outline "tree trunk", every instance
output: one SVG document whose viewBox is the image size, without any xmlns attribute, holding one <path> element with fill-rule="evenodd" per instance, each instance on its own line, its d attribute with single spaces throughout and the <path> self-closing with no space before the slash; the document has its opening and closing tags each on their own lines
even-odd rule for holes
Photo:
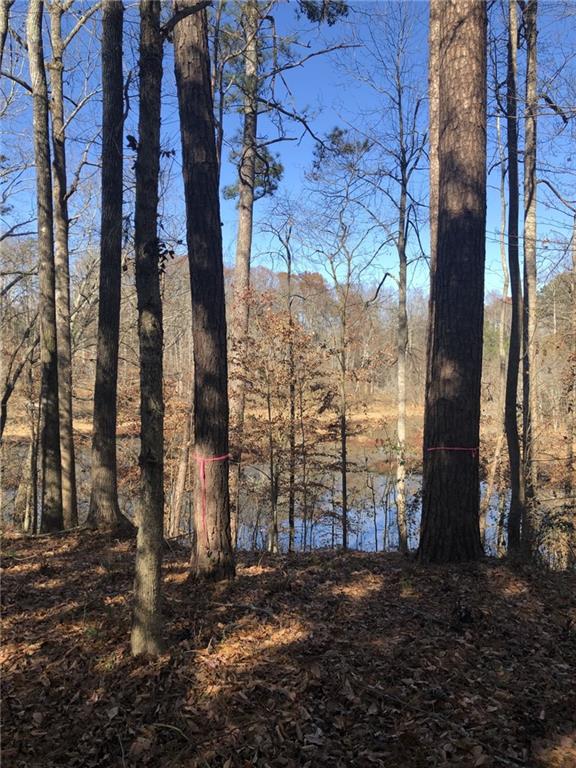
<svg viewBox="0 0 576 768">
<path fill-rule="evenodd" d="M 435 283 L 438 222 L 439 162 L 438 153 L 439 131 L 439 94 L 440 72 L 440 21 L 441 13 L 440 4 L 431 1 L 429 5 L 428 60 L 428 101 L 429 123 L 429 282 L 428 317 L 426 340 L 426 370 L 424 394 L 424 402 L 426 402 L 430 393 L 432 370 L 432 354 L 431 350 L 435 312 Z M 386 509 L 386 516 L 383 549 L 387 549 L 388 509 Z M 424 408 L 424 435 L 427 430 L 428 410 Z M 423 455 L 423 467 L 425 462 L 425 455 Z"/>
<path fill-rule="evenodd" d="M 239 181 L 238 226 L 233 292 L 231 335 L 230 423 L 233 454 L 238 462 L 231 467 L 230 478 L 230 494 L 235 534 L 237 530 L 238 500 L 241 466 L 246 384 L 244 371 L 249 323 L 250 297 L 250 269 L 252 242 L 257 150 L 258 84 L 258 32 L 260 19 L 257 0 L 247 0 L 244 8 L 243 23 L 245 45 L 244 60 L 244 118 L 242 147 L 238 171 Z"/>
<path fill-rule="evenodd" d="M 496 553 L 498 557 L 502 557 L 505 553 L 505 533 L 506 499 L 507 495 L 506 490 L 500 489 L 498 495 L 498 516 L 496 540 Z"/>
<path fill-rule="evenodd" d="M 509 273 L 507 265 L 506 242 L 506 226 L 507 210 L 505 189 L 506 179 L 505 153 L 501 138 L 500 121 L 501 116 L 497 115 L 497 139 L 500 164 L 500 188 L 501 210 L 500 235 L 500 248 L 501 264 L 504 278 L 503 283 L 499 330 L 499 366 L 498 393 L 496 409 L 497 418 L 501 420 L 496 445 L 487 478 L 485 492 L 481 502 L 480 511 L 480 525 L 481 539 L 484 546 L 488 513 L 493 492 L 505 435 L 505 404 L 507 368 L 506 363 L 507 354 L 505 341 L 506 307 L 509 285 Z"/>
<path fill-rule="evenodd" d="M 428 37 L 429 51 L 428 71 L 429 111 L 429 235 L 430 239 L 429 248 L 430 260 L 429 264 L 430 280 L 428 315 L 425 398 L 427 398 L 431 382 L 431 364 L 432 360 L 431 349 L 432 333 L 434 325 L 434 284 L 436 268 L 437 235 L 438 223 L 438 197 L 439 175 L 438 145 L 439 139 L 439 93 L 440 71 L 440 29 L 441 7 L 439 3 L 430 2 L 429 17 L 429 33 Z M 427 419 L 425 410 L 424 419 Z"/>
<path fill-rule="evenodd" d="M 275 554 L 279 552 L 279 538 L 278 515 L 276 477 L 275 456 L 273 434 L 272 411 L 272 406 L 270 384 L 268 380 L 266 403 L 267 405 L 268 427 L 269 470 L 270 520 L 268 538 L 268 551 Z"/>
<path fill-rule="evenodd" d="M 505 427 L 509 458 L 511 497 L 508 519 L 508 547 L 511 552 L 519 548 L 521 521 L 524 515 L 524 493 L 523 470 L 521 460 L 517 405 L 520 358 L 522 350 L 523 306 L 519 259 L 518 219 L 519 215 L 518 148 L 517 100 L 517 29 L 516 0 L 509 0 L 508 52 L 507 75 L 507 142 L 508 164 L 508 255 L 512 308 L 506 386 L 505 417 Z"/>
<path fill-rule="evenodd" d="M 288 351 L 289 397 L 289 476 L 288 499 L 288 513 L 289 535 L 288 551 L 293 553 L 295 546 L 295 476 L 296 454 L 296 393 L 294 347 L 294 321 L 292 307 L 292 294 L 291 290 L 292 268 L 291 250 L 288 246 L 286 250 L 287 262 L 287 307 L 289 324 Z"/>
<path fill-rule="evenodd" d="M 377 537 L 378 533 L 377 522 L 377 508 L 375 488 L 375 482 L 374 478 L 370 473 L 368 469 L 368 463 L 366 458 L 366 476 L 367 474 L 366 483 L 367 487 L 370 491 L 373 520 L 374 534 L 375 537 L 374 542 L 374 546 L 375 552 L 378 552 L 378 544 Z"/>
<path fill-rule="evenodd" d="M 236 550 L 240 524 L 240 495 L 242 475 L 242 455 L 236 454 L 237 458 L 234 464 L 230 466 L 229 473 L 230 518 L 231 534 L 232 548 Z"/>
<path fill-rule="evenodd" d="M 225 98 L 226 88 L 225 76 L 226 68 L 226 57 L 224 57 L 224 63 L 220 63 L 220 41 L 222 22 L 222 17 L 227 1 L 228 0 L 217 0 L 214 15 L 212 41 L 213 56 L 212 57 L 211 88 L 215 114 L 217 114 L 216 125 L 216 152 L 218 171 L 218 177 L 220 181 L 222 157 L 222 150 L 224 135 L 224 117 L 226 102 Z"/>
<path fill-rule="evenodd" d="M 571 317 L 572 345 L 570 361 L 570 380 L 568 394 L 568 432 L 567 436 L 568 444 L 568 454 L 566 472 L 566 495 L 570 496 L 576 491 L 576 212 L 573 222 L 571 251 L 572 255 L 571 306 L 572 306 Z"/>
<path fill-rule="evenodd" d="M 41 439 L 42 487 L 42 531 L 47 532 L 61 530 L 63 526 L 62 503 L 62 483 L 58 402 L 58 364 L 56 318 L 52 193 L 48 117 L 48 95 L 42 39 L 43 0 L 30 0 L 26 25 L 29 65 L 33 96 L 33 134 L 36 171 L 40 303 L 39 310 L 41 345 L 40 349 L 41 369 L 41 404 L 42 416 Z"/>
<path fill-rule="evenodd" d="M 406 361 L 408 338 L 407 298 L 406 219 L 407 183 L 405 177 L 405 168 L 402 168 L 402 186 L 400 194 L 398 242 L 399 272 L 398 297 L 397 340 L 397 434 L 398 439 L 396 476 L 397 492 L 397 516 L 400 552 L 404 553 L 408 551 L 406 500 L 405 442 L 406 438 Z"/>
<path fill-rule="evenodd" d="M 29 532 L 31 516 L 31 504 L 32 480 L 30 471 L 32 464 L 32 459 L 35 448 L 35 435 L 32 433 L 16 494 L 14 500 L 12 520 L 7 516 L 5 521 L 12 525 L 17 529 L 20 528 L 25 532 Z"/>
<path fill-rule="evenodd" d="M 28 404 L 30 435 L 30 451 L 28 457 L 27 465 L 25 470 L 28 474 L 28 489 L 29 493 L 26 500 L 22 524 L 22 529 L 24 533 L 37 533 L 38 507 L 38 446 L 40 415 L 40 408 L 36 414 L 33 396 L 33 382 L 32 367 L 30 364 L 28 373 L 30 397 Z"/>
<path fill-rule="evenodd" d="M 3 57 L 9 25 L 9 13 L 11 8 L 15 1 L 16 0 L 0 0 L 0 69 L 2 71 Z"/>
<path fill-rule="evenodd" d="M 345 318 L 342 318 L 342 341 L 340 353 L 341 358 L 340 385 L 339 423 L 340 441 L 340 463 L 342 506 L 342 547 L 345 552 L 348 548 L 348 503 L 347 480 L 347 405 L 346 384 L 347 366 L 345 341 L 346 337 L 346 331 Z"/>
<path fill-rule="evenodd" d="M 122 52 L 123 4 L 114 0 L 104 0 L 102 14 L 102 79 L 103 101 L 102 136 L 102 184 L 99 300 L 96 373 L 94 396 L 91 489 L 89 520 L 100 529 L 121 527 L 124 521 L 118 505 L 116 443 L 118 357 L 121 288 L 122 227 L 123 95 Z"/>
<path fill-rule="evenodd" d="M 62 4 L 55 0 L 50 4 L 51 39 L 53 59 L 50 65 L 53 162 L 54 230 L 55 238 L 56 313 L 58 348 L 58 374 L 63 518 L 65 528 L 70 528 L 78 525 L 75 455 L 73 435 L 73 400 L 70 307 L 69 250 L 69 218 L 68 214 L 63 79 L 64 68 L 63 61 L 62 17 L 64 12 Z"/>
<path fill-rule="evenodd" d="M 135 260 L 140 360 L 140 463 L 141 486 L 135 570 L 133 624 L 131 639 L 132 655 L 158 656 L 162 648 L 161 579 L 164 503 L 164 464 L 163 333 L 162 302 L 160 288 L 159 242 L 157 232 L 160 149 L 161 96 L 163 42 L 160 30 L 160 0 L 141 0 L 140 8 L 139 133 L 136 168 L 135 237 Z"/>
<path fill-rule="evenodd" d="M 527 0 L 524 11 L 527 50 L 526 83 L 524 174 L 524 315 L 523 400 L 524 432 L 523 436 L 525 493 L 526 501 L 522 523 L 522 547 L 528 554 L 532 547 L 534 498 L 537 490 L 537 448 L 538 414 L 536 342 L 537 314 L 536 215 L 536 192 L 537 188 L 536 169 L 536 139 L 538 102 L 537 83 L 537 0 Z"/>
<path fill-rule="evenodd" d="M 187 413 L 184 426 L 184 430 L 175 486 L 168 530 L 168 537 L 175 537 L 179 535 L 182 511 L 186 489 L 186 481 L 188 473 L 190 457 L 191 439 L 191 429 L 192 413 Z"/>
<path fill-rule="evenodd" d="M 193 559 L 196 574 L 215 579 L 233 577 L 235 570 L 231 541 L 228 484 L 228 416 L 226 326 L 221 226 L 218 187 L 218 177 L 207 36 L 207 15 L 204 9 L 181 20 L 174 29 L 175 66 L 181 128 L 184 186 L 186 206 L 188 256 L 190 267 L 194 364 L 194 425 L 197 473 L 195 515 L 197 542 Z M 177 11 L 193 7 L 191 0 L 180 0 L 174 4 Z"/>
<path fill-rule="evenodd" d="M 302 523 L 303 527 L 302 542 L 302 551 L 306 551 L 307 538 L 308 526 L 307 528 L 308 514 L 308 487 L 307 454 L 306 441 L 305 420 L 303 404 L 303 385 L 300 383 L 298 395 L 299 415 L 299 422 L 301 438 L 300 446 L 302 466 Z"/>
<path fill-rule="evenodd" d="M 295 384 L 293 380 L 294 372 L 294 362 L 293 343 L 290 339 L 289 346 L 291 377 L 289 387 L 289 404 L 290 410 L 289 433 L 289 476 L 288 499 L 288 513 L 289 535 L 288 551 L 293 552 L 295 548 L 295 475 L 296 453 L 295 424 Z"/>
<path fill-rule="evenodd" d="M 444 562 L 474 560 L 482 555 L 479 528 L 479 434 L 483 320 L 486 198 L 486 6 L 483 0 L 431 0 L 442 13 L 440 24 L 439 181 L 436 269 L 433 288 L 434 318 L 430 348 L 430 384 L 426 399 L 422 523 L 419 555 L 422 562 Z"/>
</svg>

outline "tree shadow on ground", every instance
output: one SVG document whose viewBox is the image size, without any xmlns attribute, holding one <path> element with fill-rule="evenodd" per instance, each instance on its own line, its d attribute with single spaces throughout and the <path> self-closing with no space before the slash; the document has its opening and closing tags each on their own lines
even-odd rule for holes
<svg viewBox="0 0 576 768">
<path fill-rule="evenodd" d="M 152 663 L 132 659 L 129 654 L 130 604 L 133 570 L 133 544 L 87 533 L 60 539 L 10 540 L 4 564 L 4 765 L 25 768 L 61 766 L 139 766 L 228 768 L 250 766 L 381 766 L 388 768 L 443 766 L 534 766 L 564 768 L 574 765 L 576 636 L 575 575 L 518 571 L 490 561 L 474 566 L 424 568 L 396 555 L 317 553 L 287 557 L 242 556 L 235 582 L 212 585 L 188 581 L 185 552 L 166 553 L 165 582 L 168 653 Z"/>
</svg>

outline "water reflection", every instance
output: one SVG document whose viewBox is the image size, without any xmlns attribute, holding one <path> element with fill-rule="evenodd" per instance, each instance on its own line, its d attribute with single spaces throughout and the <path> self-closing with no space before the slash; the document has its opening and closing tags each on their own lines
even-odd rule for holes
<svg viewBox="0 0 576 768">
<path fill-rule="evenodd" d="M 357 489 L 354 494 L 356 501 L 348 510 L 348 549 L 370 552 L 398 550 L 399 538 L 394 476 L 385 473 L 374 476 L 374 496 L 378 501 L 374 506 L 364 485 L 365 497 L 361 499 Z M 301 504 L 296 506 L 295 533 L 295 550 L 300 551 L 327 548 L 338 548 L 342 546 L 342 521 L 341 508 L 333 502 L 333 496 L 338 496 L 339 489 L 335 483 L 336 494 L 325 492 L 312 509 L 304 510 Z M 238 548 L 242 550 L 267 550 L 268 542 L 270 513 L 265 500 L 253 493 L 245 493 L 241 501 L 240 524 L 238 534 Z M 487 555 L 494 556 L 504 551 L 506 546 L 505 523 L 509 501 L 509 492 L 492 494 L 486 516 L 485 551 Z M 412 475 L 407 478 L 406 490 L 409 550 L 416 550 L 418 546 L 421 515 L 421 475 Z M 288 520 L 281 516 L 279 523 L 279 545 L 282 552 L 288 551 L 289 533 Z M 486 492 L 485 483 L 481 483 L 481 496 Z M 258 513 L 258 505 L 265 507 Z"/>
</svg>

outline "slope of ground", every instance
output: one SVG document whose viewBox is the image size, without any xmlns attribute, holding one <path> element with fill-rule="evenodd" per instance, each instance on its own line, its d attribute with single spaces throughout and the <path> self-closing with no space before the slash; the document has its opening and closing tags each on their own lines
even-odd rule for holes
<svg viewBox="0 0 576 768">
<path fill-rule="evenodd" d="M 3 560 L 3 767 L 8 768 L 98 767 L 229 768 L 300 766 L 422 768 L 432 766 L 574 768 L 576 764 L 576 579 L 574 575 L 544 574 L 488 562 L 472 567 L 424 568 L 394 555 L 316 553 L 289 558 L 243 557 L 235 583 L 206 586 L 188 581 L 185 552 L 167 551 L 165 575 L 168 653 L 155 662 L 136 661 L 129 656 L 130 602 L 134 545 L 87 532 L 34 539 L 5 537 Z"/>
</svg>

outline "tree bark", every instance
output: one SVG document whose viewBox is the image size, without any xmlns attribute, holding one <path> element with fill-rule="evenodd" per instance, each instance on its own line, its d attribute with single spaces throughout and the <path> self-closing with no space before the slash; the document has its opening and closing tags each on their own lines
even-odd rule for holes
<svg viewBox="0 0 576 768">
<path fill-rule="evenodd" d="M 301 438 L 300 445 L 300 451 L 302 467 L 302 478 L 301 482 L 302 488 L 302 526 L 303 530 L 302 537 L 302 551 L 306 551 L 308 524 L 308 487 L 307 456 L 305 419 L 303 403 L 303 385 L 300 383 L 298 395 L 299 425 Z"/>
<path fill-rule="evenodd" d="M 431 365 L 432 359 L 431 350 L 432 332 L 434 325 L 434 284 L 436 268 L 437 233 L 438 225 L 438 197 L 439 175 L 438 145 L 439 139 L 439 93 L 440 71 L 440 27 L 441 7 L 439 3 L 430 2 L 429 17 L 429 33 L 428 37 L 429 51 L 428 71 L 429 139 L 429 257 L 430 284 L 428 313 L 427 358 L 425 393 L 425 399 L 430 388 L 431 378 Z M 426 411 L 424 417 L 426 419 Z"/>
<path fill-rule="evenodd" d="M 162 650 L 161 578 L 164 506 L 164 461 L 163 336 L 162 302 L 160 284 L 159 241 L 157 231 L 160 154 L 161 97 L 163 43 L 160 28 L 161 0 L 140 0 L 140 61 L 139 136 L 136 165 L 135 238 L 135 262 L 140 360 L 140 414 L 141 418 L 140 441 L 140 502 L 135 570 L 133 623 L 130 647 L 133 655 L 157 656 Z"/>
<path fill-rule="evenodd" d="M 339 408 L 340 463 L 342 511 L 342 547 L 345 552 L 348 548 L 348 512 L 347 463 L 348 409 L 346 386 L 347 371 L 346 320 L 347 304 L 345 302 L 341 317 L 340 369 L 339 395 L 340 399 Z"/>
<path fill-rule="evenodd" d="M 397 516 L 400 552 L 404 553 L 408 552 L 408 541 L 406 503 L 406 472 L 405 468 L 406 438 L 406 362 L 408 339 L 407 295 L 406 219 L 407 188 L 406 169 L 401 167 L 402 181 L 400 196 L 398 231 L 398 244 L 399 272 L 398 295 L 397 339 L 397 436 L 398 440 L 396 477 L 397 491 Z M 402 117 L 401 115 L 401 132 L 403 131 Z M 401 137 L 401 147 L 404 141 Z"/>
<path fill-rule="evenodd" d="M 498 393 L 496 409 L 497 418 L 501 419 L 495 448 L 488 474 L 484 496 L 481 501 L 480 512 L 480 525 L 481 539 L 484 547 L 488 513 L 493 492 L 505 435 L 505 405 L 507 368 L 506 363 L 507 353 L 505 339 L 506 315 L 506 307 L 509 285 L 509 273 L 507 265 L 506 241 L 506 227 L 507 209 L 505 189 L 506 183 L 506 176 L 505 153 L 501 138 L 500 119 L 498 114 L 497 119 L 497 140 L 500 163 L 500 188 L 501 210 L 500 233 L 500 252 L 503 275 L 503 285 L 499 329 L 499 364 Z"/>
<path fill-rule="evenodd" d="M 423 509 L 419 556 L 422 562 L 445 562 L 474 560 L 482 555 L 479 528 L 479 434 L 483 320 L 486 201 L 486 6 L 483 0 L 431 0 L 440 12 L 439 156 L 438 228 L 435 275 L 433 288 L 434 318 L 430 348 L 430 385 L 427 393 L 424 444 Z"/>
<path fill-rule="evenodd" d="M 294 322 L 292 304 L 292 256 L 289 241 L 286 247 L 287 269 L 287 306 L 289 326 L 288 345 L 289 406 L 289 472 L 288 495 L 288 515 L 289 535 L 288 552 L 292 553 L 295 548 L 295 479 L 296 457 L 296 391 L 294 345 Z"/>
<path fill-rule="evenodd" d="M 114 0 L 104 0 L 102 14 L 102 79 L 103 101 L 102 136 L 102 184 L 99 301 L 96 373 L 94 394 L 93 433 L 91 478 L 92 484 L 89 514 L 90 522 L 100 528 L 122 528 L 124 521 L 118 505 L 116 442 L 118 355 L 121 291 L 123 146 L 123 85 L 122 60 L 123 4 Z"/>
<path fill-rule="evenodd" d="M 33 133 L 36 176 L 40 303 L 39 310 L 40 327 L 41 395 L 42 422 L 41 431 L 42 499 L 42 532 L 61 530 L 63 526 L 62 503 L 62 485 L 58 399 L 58 360 L 56 318 L 52 193 L 48 117 L 48 93 L 45 69 L 42 36 L 43 0 L 30 0 L 26 26 L 29 65 L 33 97 Z"/>
<path fill-rule="evenodd" d="M 240 482 L 246 385 L 244 368 L 249 327 L 250 299 L 250 270 L 255 192 L 257 145 L 258 89 L 258 32 L 260 20 L 257 0 L 246 0 L 243 16 L 243 25 L 245 45 L 244 62 L 244 119 L 242 148 L 238 171 L 239 181 L 238 226 L 234 275 L 231 334 L 230 423 L 233 453 L 237 461 L 230 469 L 230 491 L 235 543 L 238 525 L 238 495 Z"/>
<path fill-rule="evenodd" d="M 50 65 L 52 130 L 54 222 L 55 245 L 56 312 L 58 347 L 58 374 L 63 518 L 65 528 L 71 528 L 78 524 L 76 480 L 72 401 L 73 395 L 70 305 L 69 250 L 69 222 L 67 196 L 66 154 L 64 116 L 63 59 L 62 18 L 64 10 L 60 0 L 53 0 L 50 6 L 50 29 L 53 58 Z"/>
<path fill-rule="evenodd" d="M 28 404 L 30 436 L 30 450 L 26 469 L 28 476 L 29 494 L 26 501 L 22 524 L 22 529 L 24 533 L 37 533 L 38 509 L 38 446 L 40 415 L 40 408 L 36 414 L 35 401 L 33 395 L 33 381 L 32 364 L 30 363 L 28 369 L 28 374 L 29 398 Z"/>
<path fill-rule="evenodd" d="M 30 470 L 35 447 L 35 437 L 33 434 L 31 437 L 16 494 L 14 499 L 13 514 L 12 520 L 6 520 L 11 523 L 16 529 L 21 528 L 24 532 L 28 532 L 30 528 L 31 510 L 32 480 Z"/>
<path fill-rule="evenodd" d="M 576 489 L 576 211 L 573 221 L 571 253 L 572 257 L 571 292 L 572 307 L 571 316 L 572 345 L 570 363 L 570 381 L 568 395 L 568 452 L 566 472 L 566 495 L 571 496 Z"/>
<path fill-rule="evenodd" d="M 0 71 L 2 68 L 4 51 L 9 25 L 9 12 L 15 1 L 16 0 L 0 0 Z"/>
<path fill-rule="evenodd" d="M 440 4 L 431 1 L 429 5 L 428 60 L 428 102 L 429 124 L 429 283 L 428 317 L 426 341 L 426 370 L 424 396 L 425 404 L 430 392 L 432 372 L 432 353 L 431 349 L 435 314 L 435 284 L 438 223 L 439 162 L 438 155 L 439 129 L 439 94 L 440 72 L 440 21 L 441 13 Z M 424 435 L 427 431 L 428 409 L 424 408 Z M 383 549 L 386 550 L 387 532 L 387 509 Z M 426 458 L 423 454 L 423 467 Z"/>
<path fill-rule="evenodd" d="M 524 176 L 524 313 L 523 402 L 524 429 L 523 436 L 525 496 L 524 516 L 522 522 L 522 547 L 528 554 L 532 547 L 534 499 L 537 487 L 537 458 L 538 406 L 536 345 L 537 317 L 537 259 L 536 192 L 537 188 L 536 167 L 536 141 L 538 98 L 537 89 L 537 0 L 527 0 L 524 10 L 527 52 L 526 81 Z"/>
<path fill-rule="evenodd" d="M 175 537 L 179 535 L 182 512 L 190 459 L 191 437 L 191 429 L 192 413 L 187 413 L 185 421 L 181 448 L 171 511 L 168 532 L 168 537 Z"/>
<path fill-rule="evenodd" d="M 218 187 L 218 176 L 207 33 L 207 15 L 204 9 L 178 22 L 174 31 L 175 67 L 180 117 L 186 210 L 188 255 L 190 266 L 194 363 L 194 424 L 196 459 L 196 483 L 195 516 L 197 539 L 193 560 L 196 574 L 215 579 L 233 577 L 235 569 L 231 542 L 228 482 L 228 416 L 226 326 L 221 227 Z M 191 0 L 179 0 L 175 4 L 176 11 L 192 6 Z"/>
<path fill-rule="evenodd" d="M 270 522 L 268 536 L 268 551 L 276 555 L 279 551 L 279 537 L 278 514 L 278 497 L 276 477 L 276 471 L 273 433 L 272 410 L 272 402 L 270 386 L 270 382 L 268 381 L 266 404 L 267 402 L 268 430 L 269 470 Z"/>
<path fill-rule="evenodd" d="M 516 0 L 509 0 L 509 11 L 507 69 L 507 143 L 508 165 L 508 255 L 512 308 L 505 399 L 505 427 L 509 459 L 511 498 L 508 519 L 508 547 L 510 551 L 517 550 L 520 544 L 521 521 L 524 515 L 524 486 L 520 447 L 517 406 L 519 371 L 522 348 L 523 308 L 521 278 L 519 259 L 518 219 L 519 215 L 518 147 L 517 100 L 517 29 Z"/>
</svg>

